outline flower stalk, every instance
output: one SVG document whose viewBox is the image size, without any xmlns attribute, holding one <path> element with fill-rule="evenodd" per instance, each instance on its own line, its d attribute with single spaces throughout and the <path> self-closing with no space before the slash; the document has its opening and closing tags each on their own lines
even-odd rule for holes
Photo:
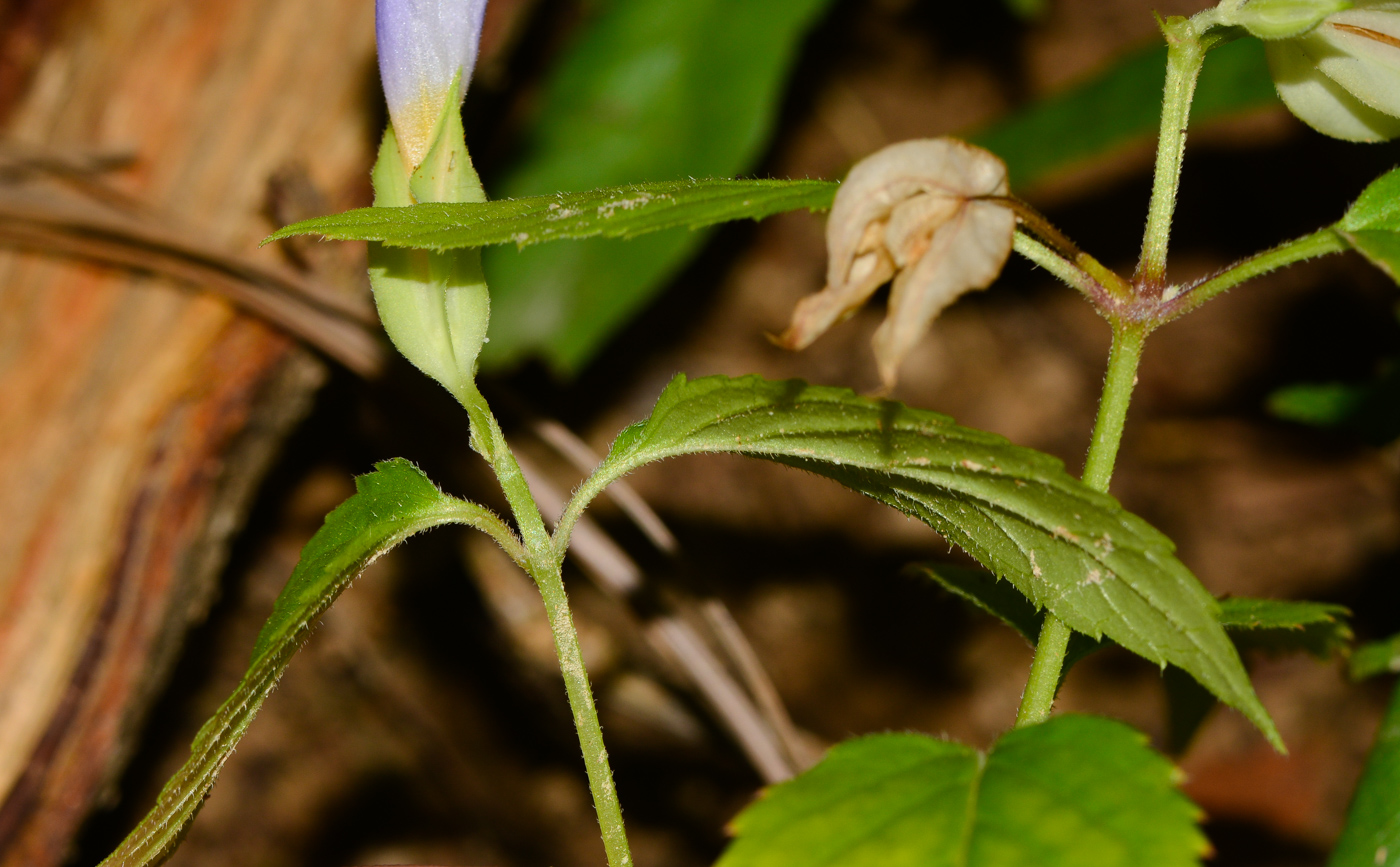
<svg viewBox="0 0 1400 867">
<path fill-rule="evenodd" d="M 465 408 L 471 421 L 471 447 L 490 463 L 519 528 L 525 570 L 535 582 L 544 601 L 610 867 L 632 867 L 632 858 L 593 696 L 562 578 L 563 549 L 549 533 L 537 504 L 495 418 L 476 385 L 477 359 L 487 336 L 491 302 L 478 248 L 442 252 L 393 248 L 370 244 L 370 279 L 382 323 L 394 346 L 414 365 L 449 390 Z M 486 0 L 378 0 L 376 10 L 381 77 L 391 117 L 373 174 L 376 207 L 403 207 L 426 202 L 485 202 L 486 197 L 466 146 L 460 107 L 475 65 Z"/>
<path fill-rule="evenodd" d="M 1195 21 L 1175 16 L 1162 23 L 1162 30 L 1168 45 L 1167 73 L 1154 176 L 1154 184 L 1135 282 L 1146 292 L 1159 291 L 1165 286 L 1166 262 L 1174 212 L 1177 201 L 1192 103 L 1206 52 Z"/>
</svg>

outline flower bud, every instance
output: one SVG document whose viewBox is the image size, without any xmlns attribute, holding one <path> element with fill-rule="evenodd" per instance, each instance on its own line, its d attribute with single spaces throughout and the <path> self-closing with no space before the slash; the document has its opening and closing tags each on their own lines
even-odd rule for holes
<svg viewBox="0 0 1400 867">
<path fill-rule="evenodd" d="M 1012 249 L 1016 217 L 1006 205 L 992 199 L 1009 193 L 1005 163 L 989 152 L 952 138 L 900 142 L 856 164 L 837 193 L 827 228 L 829 263 L 826 289 L 800 302 L 780 343 L 791 349 L 803 349 L 838 321 L 854 313 L 884 282 L 894 279 L 887 318 L 873 338 L 874 350 L 884 386 L 893 387 L 899 365 L 942 310 L 968 291 L 985 288 L 998 276 Z"/>
<path fill-rule="evenodd" d="M 486 197 L 468 154 L 459 107 L 474 67 L 486 0 L 377 0 L 376 12 L 381 75 L 391 117 L 373 174 L 376 207 L 402 207 L 425 202 L 484 202 Z M 491 302 L 478 248 L 439 252 L 392 248 L 373 242 L 369 248 L 370 281 L 382 324 L 394 345 L 409 361 L 465 402 L 474 394 L 477 359 L 486 338 Z"/>
<path fill-rule="evenodd" d="M 438 122 L 449 103 L 455 108 L 465 96 L 475 66 L 487 0 L 376 0 L 376 20 L 380 73 L 390 117 L 398 138 L 401 155 L 410 173 L 422 163 L 429 151 Z"/>
<path fill-rule="evenodd" d="M 1267 46 L 1270 67 L 1280 96 L 1294 114 L 1320 132 L 1339 139 L 1369 142 L 1382 141 L 1400 136 L 1400 3 L 1395 0 L 1358 0 L 1352 8 L 1330 14 L 1315 27 L 1298 37 L 1270 42 Z"/>
<path fill-rule="evenodd" d="M 1242 26 L 1255 36 L 1264 40 L 1274 40 L 1291 38 L 1303 35 L 1314 28 L 1329 15 L 1352 7 L 1350 0 L 1251 0 L 1228 15 L 1227 23 Z"/>
</svg>

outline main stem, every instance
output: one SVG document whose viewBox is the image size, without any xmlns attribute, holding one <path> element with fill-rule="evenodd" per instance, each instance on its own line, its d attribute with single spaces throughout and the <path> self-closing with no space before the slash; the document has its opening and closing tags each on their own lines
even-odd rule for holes
<svg viewBox="0 0 1400 867">
<path fill-rule="evenodd" d="M 472 418 L 472 447 L 490 462 L 519 526 L 527 555 L 527 569 L 542 595 L 583 756 L 608 861 L 610 867 L 632 867 L 632 858 L 600 723 L 562 577 L 563 551 L 556 551 L 537 504 L 490 408 L 473 384 L 457 396 Z"/>
<path fill-rule="evenodd" d="M 1135 282 L 1150 290 L 1158 290 L 1165 285 L 1165 271 L 1172 221 L 1177 199 L 1192 102 L 1206 53 L 1195 21 L 1174 17 L 1162 25 L 1168 45 L 1168 63 L 1153 190 Z"/>
<path fill-rule="evenodd" d="M 1107 492 L 1117 456 L 1148 329 L 1140 324 L 1115 324 L 1113 342 L 1102 396 L 1083 475 L 1083 482 L 1095 490 Z M 1039 638 L 1030 676 L 1017 717 L 1016 727 L 1038 724 L 1048 719 L 1055 699 L 1072 630 L 1053 614 L 1047 612 Z"/>
</svg>

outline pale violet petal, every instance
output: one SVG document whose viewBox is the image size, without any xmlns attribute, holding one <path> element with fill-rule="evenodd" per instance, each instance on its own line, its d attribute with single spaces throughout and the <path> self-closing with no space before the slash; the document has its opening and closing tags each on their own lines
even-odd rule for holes
<svg viewBox="0 0 1400 867">
<path fill-rule="evenodd" d="M 1269 43 L 1266 48 L 1272 73 L 1279 95 L 1292 113 L 1317 131 L 1332 137 L 1356 142 L 1379 142 L 1400 136 L 1400 121 L 1367 106 L 1351 95 L 1337 83 L 1321 73 L 1315 64 L 1294 40 Z"/>
<path fill-rule="evenodd" d="M 421 159 L 426 150 L 434 126 L 445 104 L 454 78 L 461 73 L 461 96 L 465 93 L 476 63 L 486 0 L 376 0 L 376 21 L 381 79 L 391 118 L 405 151 Z"/>
</svg>

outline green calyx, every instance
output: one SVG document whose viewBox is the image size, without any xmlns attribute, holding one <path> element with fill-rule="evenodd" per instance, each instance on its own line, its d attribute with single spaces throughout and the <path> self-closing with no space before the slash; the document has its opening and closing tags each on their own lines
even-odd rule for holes
<svg viewBox="0 0 1400 867">
<path fill-rule="evenodd" d="M 482 269 L 479 249 L 462 249 L 439 253 L 422 250 L 391 248 L 372 242 L 369 249 L 369 276 L 381 322 L 392 343 L 411 363 L 462 400 L 475 393 L 476 362 L 486 339 L 491 301 Z M 372 175 L 376 207 L 404 207 L 427 202 L 483 202 L 487 199 L 467 150 L 457 100 L 449 98 L 436 125 L 433 143 L 420 165 L 411 168 L 405 164 L 392 124 L 386 130 Z"/>
<path fill-rule="evenodd" d="M 1266 41 L 1289 39 L 1304 35 L 1315 28 L 1330 15 L 1351 8 L 1353 4 L 1347 0 L 1250 0 L 1226 11 L 1221 18 L 1221 23 L 1243 27 L 1252 35 Z"/>
</svg>

